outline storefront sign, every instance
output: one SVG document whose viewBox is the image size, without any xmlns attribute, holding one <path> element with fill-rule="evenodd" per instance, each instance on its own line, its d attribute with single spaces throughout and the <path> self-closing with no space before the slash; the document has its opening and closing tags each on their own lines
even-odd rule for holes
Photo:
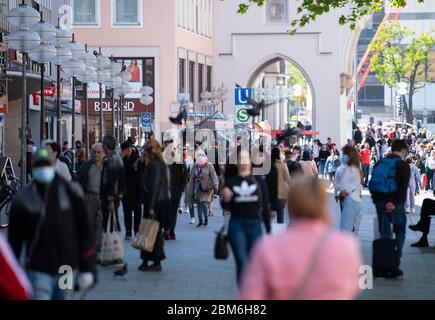
<svg viewBox="0 0 435 320">
<path fill-rule="evenodd" d="M 139 102 L 141 101 L 134 99 L 124 101 L 124 112 L 136 114 L 140 114 L 144 112 L 154 112 L 154 103 L 149 106 L 145 106 Z M 88 108 L 89 114 L 96 114 L 100 113 L 101 108 L 100 107 L 100 101 L 95 99 L 90 99 L 88 103 Z M 112 113 L 112 102 L 109 100 L 103 100 L 103 112 Z M 119 110 L 118 106 L 118 102 L 115 102 L 114 108 L 115 112 Z M 82 100 L 82 104 L 84 103 Z"/>
</svg>

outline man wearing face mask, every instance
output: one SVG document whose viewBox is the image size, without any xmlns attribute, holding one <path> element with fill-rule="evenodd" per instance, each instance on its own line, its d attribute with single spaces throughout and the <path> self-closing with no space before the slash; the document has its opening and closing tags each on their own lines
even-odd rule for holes
<svg viewBox="0 0 435 320">
<path fill-rule="evenodd" d="M 40 300 L 60 300 L 69 298 L 72 288 L 62 289 L 59 284 L 59 279 L 65 273 L 59 273 L 61 266 L 69 266 L 73 270 L 78 270 L 77 286 L 82 290 L 89 288 L 93 285 L 95 277 L 95 236 L 85 205 L 84 195 L 80 186 L 74 182 L 68 182 L 56 173 L 53 164 L 53 159 L 48 149 L 43 148 L 35 152 L 32 163 L 32 173 L 34 179 L 31 184 L 20 192 L 11 205 L 9 231 L 8 235 L 11 246 L 19 261 L 24 243 L 26 249 L 25 262 L 24 266 L 33 287 L 33 299 Z"/>
</svg>

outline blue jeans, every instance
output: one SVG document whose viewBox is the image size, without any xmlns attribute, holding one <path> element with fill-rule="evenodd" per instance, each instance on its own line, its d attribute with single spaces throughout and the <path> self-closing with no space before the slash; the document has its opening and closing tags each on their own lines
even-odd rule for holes
<svg viewBox="0 0 435 320">
<path fill-rule="evenodd" d="M 326 160 L 321 160 L 319 163 L 319 172 L 322 176 L 323 175 L 325 174 L 324 170 L 325 172 L 325 168 Z"/>
<path fill-rule="evenodd" d="M 356 201 L 352 199 L 348 196 L 342 201 L 341 202 L 341 209 L 340 230 L 344 231 L 353 232 L 354 230 L 356 220 L 361 210 L 361 202 Z"/>
<path fill-rule="evenodd" d="M 72 290 L 66 289 L 61 289 L 60 282 L 63 283 L 62 279 L 59 283 L 60 277 L 41 272 L 29 270 L 27 273 L 33 288 L 33 293 L 32 300 L 67 300 L 71 299 Z"/>
<path fill-rule="evenodd" d="M 379 226 L 379 230 L 381 238 L 385 238 L 390 239 L 392 232 L 391 228 L 391 224 L 393 224 L 393 228 L 396 236 L 396 242 L 398 247 L 400 258 L 402 255 L 402 251 L 405 240 L 406 230 L 406 216 L 404 204 L 397 206 L 395 210 L 391 213 L 385 213 L 385 206 L 387 202 L 386 200 L 382 201 L 379 201 L 375 203 L 378 219 Z"/>
<path fill-rule="evenodd" d="M 243 269 L 249 258 L 250 253 L 253 247 L 257 240 L 261 237 L 263 233 L 262 226 L 262 219 L 247 219 L 237 218 L 231 217 L 229 224 L 228 233 L 227 237 L 232 248 L 232 249 L 236 264 L 237 278 L 238 283 L 240 283 L 242 273 Z"/>
<path fill-rule="evenodd" d="M 369 182 L 370 166 L 370 164 L 363 164 L 362 166 L 364 174 L 365 179 L 364 180 L 364 186 L 366 186 L 367 187 Z"/>
<path fill-rule="evenodd" d="M 277 223 L 279 224 L 283 224 L 284 222 L 284 213 L 286 204 L 286 200 L 284 199 L 278 199 L 277 208 Z"/>
<path fill-rule="evenodd" d="M 203 222 L 208 220 L 208 202 L 204 201 L 205 202 L 198 202 L 200 201 L 196 202 L 198 214 L 199 223 L 203 223 Z M 194 205 L 192 204 L 189 208 L 191 218 L 194 218 Z"/>
</svg>

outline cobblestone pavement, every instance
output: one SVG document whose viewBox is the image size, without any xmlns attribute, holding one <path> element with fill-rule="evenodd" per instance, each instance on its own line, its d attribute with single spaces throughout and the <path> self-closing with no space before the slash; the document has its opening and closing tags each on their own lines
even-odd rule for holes
<svg viewBox="0 0 435 320">
<path fill-rule="evenodd" d="M 115 279 L 112 274 L 116 268 L 99 268 L 99 283 L 95 289 L 88 293 L 86 299 L 172 299 L 176 300 L 193 299 L 237 299 L 237 290 L 235 284 L 235 265 L 232 257 L 225 261 L 218 261 L 213 258 L 213 249 L 215 233 L 224 223 L 219 203 L 215 200 L 214 207 L 215 216 L 210 218 L 210 226 L 206 229 L 199 229 L 189 223 L 190 218 L 188 214 L 179 215 L 177 227 L 177 241 L 166 241 L 165 246 L 167 259 L 163 261 L 163 271 L 159 273 L 144 273 L 136 270 L 140 263 L 138 251 L 132 248 L 130 240 L 124 242 L 126 260 L 129 266 L 128 275 L 123 279 Z M 402 262 L 402 268 L 405 276 L 401 279 L 374 279 L 373 290 L 364 290 L 360 295 L 359 299 L 435 299 L 435 248 L 421 249 L 410 247 L 410 244 L 418 240 L 419 235 L 407 229 L 407 235 Z M 359 222 L 358 235 L 361 241 L 364 261 L 367 265 L 371 265 L 372 242 L 375 237 L 375 210 L 367 191 L 364 191 L 363 211 Z M 339 224 L 339 206 L 331 200 L 330 208 L 334 215 L 335 226 Z M 416 214 L 408 215 L 408 224 L 414 224 L 418 219 L 419 206 Z M 426 194 L 417 198 L 420 206 L 423 199 L 431 194 Z M 435 245 L 435 236 L 432 235 L 429 240 L 432 246 Z"/>
</svg>

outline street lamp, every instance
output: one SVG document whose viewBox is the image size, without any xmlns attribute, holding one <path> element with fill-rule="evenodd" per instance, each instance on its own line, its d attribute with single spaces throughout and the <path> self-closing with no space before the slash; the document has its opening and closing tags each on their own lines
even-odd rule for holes
<svg viewBox="0 0 435 320">
<path fill-rule="evenodd" d="M 53 62 L 57 67 L 57 104 L 56 108 L 57 126 L 57 139 L 58 143 L 61 143 L 61 120 L 62 116 L 61 101 L 61 67 L 72 59 L 72 55 L 71 51 L 67 45 L 72 39 L 72 34 L 67 28 L 61 27 L 58 19 L 58 25 L 56 28 L 56 35 L 51 42 L 56 46 L 57 54 Z"/>
<path fill-rule="evenodd" d="M 21 170 L 20 175 L 22 187 L 26 185 L 26 143 L 28 131 L 27 124 L 27 89 L 26 62 L 29 51 L 40 44 L 40 36 L 35 32 L 28 29 L 39 21 L 39 13 L 29 5 L 25 4 L 24 0 L 19 6 L 9 11 L 7 17 L 9 23 L 19 29 L 16 31 L 11 33 L 8 38 L 10 47 L 21 52 L 22 54 L 22 96 L 21 135 Z"/>
<path fill-rule="evenodd" d="M 110 72 L 106 68 L 110 65 L 110 61 L 108 57 L 102 54 L 101 46 L 97 55 L 97 81 L 99 84 L 99 95 L 100 111 L 99 115 L 100 115 L 99 127 L 100 133 L 100 140 L 102 140 L 104 136 L 104 124 L 103 101 L 103 85 L 110 80 L 111 76 Z"/>
<path fill-rule="evenodd" d="M 95 65 L 96 67 L 97 60 L 96 56 L 92 53 L 87 51 L 87 44 L 85 44 L 85 52 L 82 56 L 82 60 L 87 67 L 85 73 L 79 76 L 78 75 L 78 80 L 83 83 L 84 96 L 85 106 L 85 136 L 84 141 L 86 148 L 86 158 L 88 158 L 89 148 L 89 125 L 88 102 L 88 94 L 87 92 L 89 83 L 97 81 L 97 75 Z"/>
<path fill-rule="evenodd" d="M 218 87 L 219 99 L 221 101 L 222 105 L 222 113 L 224 113 L 224 102 L 228 100 L 229 98 L 228 93 L 228 89 L 224 86 L 223 82 L 222 85 L 219 89 Z"/>
<path fill-rule="evenodd" d="M 36 32 L 40 37 L 41 41 L 40 45 L 31 50 L 29 54 L 30 59 L 34 61 L 39 63 L 41 68 L 41 76 L 40 89 L 41 93 L 40 100 L 40 142 L 41 146 L 46 138 L 45 125 L 45 110 L 44 87 L 44 80 L 45 64 L 50 62 L 56 58 L 57 52 L 56 48 L 52 44 L 48 43 L 56 36 L 56 30 L 54 26 L 44 21 L 43 18 L 42 11 L 40 21 L 31 28 L 31 31 Z"/>
<path fill-rule="evenodd" d="M 72 126 L 71 145 L 74 146 L 75 142 L 75 133 L 76 125 L 75 127 L 76 109 L 76 81 L 77 77 L 83 76 L 86 72 L 86 66 L 80 59 L 85 51 L 83 45 L 75 41 L 74 34 L 72 36 L 72 40 L 69 45 L 72 55 L 72 59 L 67 63 L 63 67 L 64 71 L 72 78 Z M 75 161 L 73 161 L 73 171 L 75 171 Z"/>
<path fill-rule="evenodd" d="M 111 107 L 112 127 L 112 135 L 115 136 L 115 89 L 121 86 L 122 86 L 122 81 L 121 77 L 115 74 L 115 75 L 111 77 L 110 81 L 106 82 L 106 87 L 112 91 L 111 98 Z M 115 70 L 116 69 L 112 69 L 108 71 L 111 72 Z"/>
</svg>

